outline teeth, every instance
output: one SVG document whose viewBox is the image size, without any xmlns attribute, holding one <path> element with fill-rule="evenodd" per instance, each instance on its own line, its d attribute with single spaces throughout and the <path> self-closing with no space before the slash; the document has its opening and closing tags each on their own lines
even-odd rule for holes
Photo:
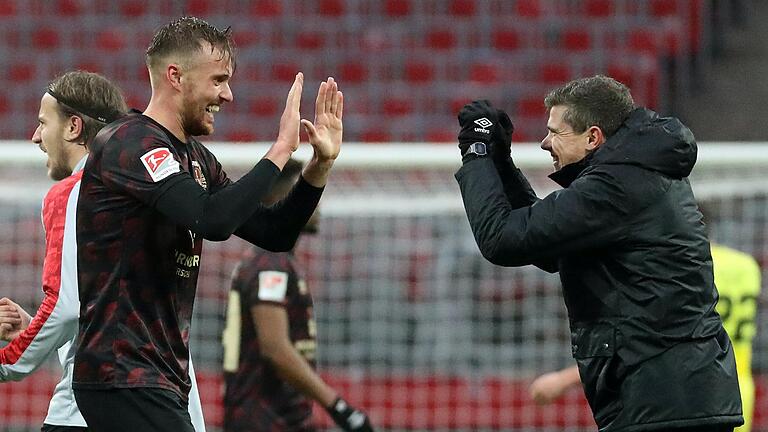
<svg viewBox="0 0 768 432">
<path fill-rule="evenodd" d="M 219 111 L 220 107 L 217 105 L 213 105 L 206 107 L 206 111 L 212 113 L 220 112 Z"/>
</svg>

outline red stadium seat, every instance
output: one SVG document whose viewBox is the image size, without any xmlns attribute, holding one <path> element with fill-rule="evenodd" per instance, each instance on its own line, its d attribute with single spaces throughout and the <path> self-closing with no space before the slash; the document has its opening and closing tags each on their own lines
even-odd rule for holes
<svg viewBox="0 0 768 432">
<path fill-rule="evenodd" d="M 60 43 L 59 33 L 57 31 L 50 28 L 41 28 L 34 32 L 32 38 L 32 44 L 36 49 L 43 50 L 50 50 L 58 48 Z"/>
<path fill-rule="evenodd" d="M 446 50 L 454 48 L 456 44 L 456 36 L 450 30 L 444 29 L 434 30 L 427 33 L 425 40 L 425 45 L 429 48 L 437 50 Z"/>
<path fill-rule="evenodd" d="M 413 84 L 426 84 L 432 82 L 434 78 L 434 69 L 432 65 L 424 62 L 411 62 L 406 64 L 404 73 L 406 81 Z"/>
<path fill-rule="evenodd" d="M 141 17 L 147 14 L 148 9 L 148 5 L 146 1 L 138 0 L 129 1 L 120 3 L 120 12 L 122 16 L 132 18 L 136 18 Z"/>
<path fill-rule="evenodd" d="M 631 31 L 628 36 L 627 47 L 634 52 L 641 52 L 653 54 L 658 53 L 659 49 L 657 37 L 657 33 L 653 30 L 644 28 L 639 28 Z"/>
<path fill-rule="evenodd" d="M 35 74 L 35 68 L 34 64 L 28 63 L 20 64 L 12 64 L 8 70 L 8 76 L 12 82 L 25 82 L 30 81 L 34 78 Z"/>
<path fill-rule="evenodd" d="M 499 82 L 501 74 L 498 67 L 496 65 L 492 64 L 475 63 L 470 68 L 470 80 L 473 82 L 483 84 L 495 84 Z"/>
<path fill-rule="evenodd" d="M 632 68 L 628 66 L 621 64 L 613 64 L 608 66 L 606 74 L 612 78 L 626 85 L 632 89 L 634 82 L 634 74 Z"/>
<path fill-rule="evenodd" d="M 187 14 L 194 16 L 203 16 L 209 14 L 211 11 L 209 0 L 188 0 L 185 10 Z"/>
<path fill-rule="evenodd" d="M 520 37 L 519 33 L 514 30 L 496 30 L 492 35 L 492 44 L 494 48 L 505 51 L 516 50 L 521 47 Z"/>
<path fill-rule="evenodd" d="M 542 12 L 542 7 L 539 0 L 517 0 L 515 5 L 515 9 L 516 15 L 520 17 L 531 18 L 537 18 L 541 16 Z"/>
<path fill-rule="evenodd" d="M 342 17 L 345 13 L 345 5 L 343 0 L 320 0 L 318 4 L 318 12 L 324 16 L 335 17 Z"/>
<path fill-rule="evenodd" d="M 586 0 L 584 7 L 585 12 L 586 16 L 593 17 L 607 17 L 611 16 L 614 12 L 614 1 L 610 0 Z"/>
<path fill-rule="evenodd" d="M 264 97 L 258 97 L 251 100 L 249 109 L 250 113 L 260 117 L 273 117 L 277 115 L 281 105 L 280 101 L 273 97 L 266 96 Z"/>
<path fill-rule="evenodd" d="M 591 49 L 591 36 L 587 31 L 578 29 L 572 29 L 570 30 L 566 30 L 562 35 L 562 43 L 564 48 L 570 51 L 583 51 Z"/>
<path fill-rule="evenodd" d="M 82 11 L 82 3 L 78 0 L 58 0 L 56 7 L 56 13 L 61 16 L 72 16 L 79 15 Z"/>
<path fill-rule="evenodd" d="M 391 136 L 389 132 L 379 128 L 364 130 L 360 135 L 359 141 L 363 142 L 372 143 L 383 143 L 391 141 Z"/>
<path fill-rule="evenodd" d="M 409 0 L 386 0 L 384 9 L 387 16 L 392 17 L 403 17 L 409 15 L 411 11 L 411 5 Z"/>
<path fill-rule="evenodd" d="M 243 30 L 238 30 L 233 33 L 234 40 L 238 49 L 243 49 L 257 44 L 260 39 L 258 32 L 248 29 L 241 29 Z"/>
<path fill-rule="evenodd" d="M 282 14 L 282 2 L 279 0 L 257 0 L 252 4 L 251 11 L 251 15 L 255 17 L 262 18 L 273 18 Z"/>
<path fill-rule="evenodd" d="M 474 0 L 452 0 L 449 6 L 449 13 L 454 16 L 459 17 L 470 17 L 475 15 L 476 11 L 476 6 L 477 2 Z"/>
<path fill-rule="evenodd" d="M 125 39 L 122 34 L 117 31 L 108 30 L 104 30 L 96 36 L 96 44 L 98 48 L 104 51 L 118 52 L 123 49 L 126 45 Z"/>
<path fill-rule="evenodd" d="M 541 67 L 540 74 L 540 81 L 547 84 L 559 84 L 567 82 L 571 77 L 571 72 L 569 68 L 562 64 L 546 64 Z"/>
<path fill-rule="evenodd" d="M 518 100 L 517 104 L 517 108 L 516 115 L 522 117 L 542 117 L 546 115 L 546 110 L 543 101 L 543 97 L 529 97 Z"/>
<path fill-rule="evenodd" d="M 339 72 L 339 77 L 341 78 L 341 82 L 348 83 L 359 83 L 367 80 L 368 76 L 368 71 L 364 62 L 353 62 L 349 61 L 340 65 Z"/>
<path fill-rule="evenodd" d="M 0 115 L 2 115 L 8 112 L 9 110 L 10 104 L 8 103 L 8 99 L 4 94 L 0 94 Z"/>
<path fill-rule="evenodd" d="M 294 80 L 295 76 L 300 70 L 299 66 L 295 64 L 291 63 L 277 63 L 272 65 L 271 75 L 274 80 L 284 82 L 291 82 Z"/>
<path fill-rule="evenodd" d="M 679 13 L 678 6 L 678 2 L 675 0 L 651 0 L 649 5 L 650 13 L 652 16 L 657 18 L 675 15 Z"/>
<path fill-rule="evenodd" d="M 382 103 L 382 108 L 383 114 L 391 116 L 400 116 L 407 115 L 411 113 L 413 109 L 413 101 L 407 98 L 393 97 L 386 97 Z"/>
<path fill-rule="evenodd" d="M 315 50 L 320 49 L 324 47 L 325 43 L 324 37 L 322 33 L 316 32 L 302 31 L 304 32 L 300 32 L 296 35 L 295 44 L 298 49 L 305 50 Z"/>
<path fill-rule="evenodd" d="M 17 13 L 17 9 L 15 0 L 6 0 L 1 2 L 0 3 L 0 17 L 11 17 Z"/>
</svg>

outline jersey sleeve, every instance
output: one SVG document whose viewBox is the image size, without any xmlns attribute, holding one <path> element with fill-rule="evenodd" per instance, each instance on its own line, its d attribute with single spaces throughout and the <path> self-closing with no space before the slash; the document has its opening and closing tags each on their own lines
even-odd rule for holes
<svg viewBox="0 0 768 432">
<path fill-rule="evenodd" d="M 180 160 L 169 140 L 161 131 L 149 125 L 136 122 L 129 122 L 116 131 L 105 144 L 102 152 L 101 169 L 101 177 L 104 184 L 109 188 L 126 193 L 147 204 L 151 205 L 165 188 L 169 180 L 177 176 L 190 176 L 181 169 Z"/>
<path fill-rule="evenodd" d="M 79 309 L 76 268 L 75 214 L 79 189 L 79 182 L 73 189 L 71 179 L 62 181 L 51 189 L 44 200 L 42 216 L 46 234 L 46 249 L 44 261 L 42 283 L 44 298 L 28 327 L 6 346 L 0 349 L 0 381 L 20 380 L 33 372 L 47 360 L 49 356 L 77 334 Z"/>
<path fill-rule="evenodd" d="M 191 387 L 189 395 L 188 411 L 190 415 L 190 418 L 194 428 L 195 432 L 206 432 L 204 417 L 203 414 L 202 405 L 199 394 L 197 381 L 193 365 L 192 359 L 190 354 L 189 365 L 189 374 L 191 383 Z"/>
</svg>

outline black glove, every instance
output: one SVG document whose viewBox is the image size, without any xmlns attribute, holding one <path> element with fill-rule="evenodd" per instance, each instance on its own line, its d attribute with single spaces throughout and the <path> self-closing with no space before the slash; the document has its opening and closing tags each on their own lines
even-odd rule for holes
<svg viewBox="0 0 768 432">
<path fill-rule="evenodd" d="M 491 156 L 495 164 L 499 164 L 506 163 L 511 157 L 511 147 L 512 135 L 514 131 L 514 126 L 506 112 L 500 109 L 496 109 L 498 126 L 493 128 L 491 138 L 492 142 L 491 151 Z"/>
<path fill-rule="evenodd" d="M 345 431 L 350 432 L 373 432 L 373 429 L 366 414 L 361 411 L 356 409 L 350 405 L 342 398 L 338 397 L 326 410 L 338 426 Z"/>
<path fill-rule="evenodd" d="M 464 106 L 460 111 L 458 115 L 459 124 L 461 129 L 458 135 L 459 146 L 464 162 L 484 155 L 476 153 L 468 153 L 469 147 L 476 143 L 490 155 L 493 151 L 492 131 L 497 128 L 498 118 L 497 110 L 491 106 L 490 102 L 486 100 L 477 100 Z"/>
</svg>

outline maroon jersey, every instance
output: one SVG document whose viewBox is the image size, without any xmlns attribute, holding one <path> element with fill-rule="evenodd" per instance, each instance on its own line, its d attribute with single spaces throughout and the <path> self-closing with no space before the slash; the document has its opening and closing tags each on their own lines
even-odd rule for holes
<svg viewBox="0 0 768 432">
<path fill-rule="evenodd" d="M 312 312 L 312 299 L 291 253 L 274 253 L 255 248 L 240 263 L 236 269 L 230 293 L 227 315 L 227 325 L 224 335 L 224 371 L 226 388 L 224 398 L 225 414 L 224 431 L 314 431 L 311 422 L 311 402 L 290 385 L 282 380 L 268 360 L 262 356 L 259 347 L 257 330 L 251 311 L 253 306 L 266 303 L 284 307 L 288 316 L 290 340 L 298 351 L 314 368 L 315 340 L 315 330 Z"/>
<path fill-rule="evenodd" d="M 181 142 L 159 124 L 144 115 L 129 115 L 103 129 L 93 142 L 83 175 L 77 213 L 77 231 L 80 302 L 80 323 L 76 349 L 73 388 L 90 389 L 152 387 L 173 390 L 186 400 L 191 384 L 188 372 L 188 339 L 203 239 L 186 228 L 178 225 L 156 210 L 153 205 L 177 176 L 192 176 L 199 185 L 211 192 L 231 183 L 214 156 L 193 137 L 186 143 Z"/>
</svg>

